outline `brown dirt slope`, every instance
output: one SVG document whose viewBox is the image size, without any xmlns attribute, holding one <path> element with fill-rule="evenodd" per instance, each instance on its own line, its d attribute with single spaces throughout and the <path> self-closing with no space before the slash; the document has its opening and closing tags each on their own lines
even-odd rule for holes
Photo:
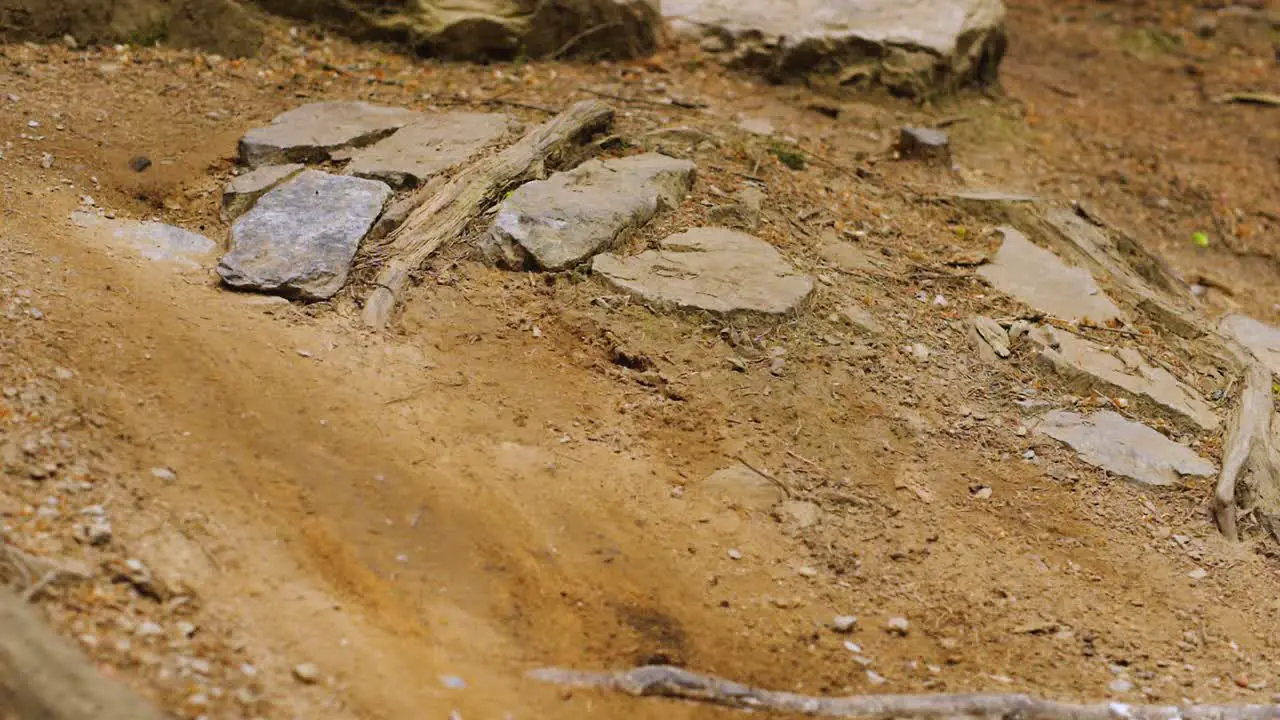
<svg viewBox="0 0 1280 720">
<path fill-rule="evenodd" d="M 1204 303 L 1277 321 L 1278 110 L 1214 102 L 1223 91 L 1268 88 L 1275 56 L 1193 33 L 1191 4 L 1013 2 L 1004 92 L 965 96 L 924 108 L 885 98 L 836 99 L 727 74 L 686 47 L 631 64 L 453 66 L 273 26 L 261 57 L 234 62 L 168 48 L 76 51 L 60 46 L 0 46 L 0 339 L 1 521 L 9 544 L 86 568 L 87 581 L 50 587 L 40 599 L 51 621 L 111 671 L 184 717 L 618 717 L 729 717 L 724 710 L 536 687 L 522 673 L 545 664 L 599 669 L 666 661 L 779 689 L 813 693 L 1023 690 L 1062 699 L 1262 701 L 1276 692 L 1278 573 L 1267 542 L 1225 543 L 1204 513 L 1209 480 L 1155 493 L 1106 477 L 1031 433 L 1013 400 L 1030 389 L 1062 404 L 1068 392 L 1024 365 L 993 368 L 976 360 L 956 322 L 976 311 L 1012 315 L 1021 309 L 946 260 L 989 243 L 987 223 L 936 197 L 959 186 L 1026 190 L 1061 200 L 1087 199 L 1208 290 Z M 718 146 L 686 151 L 700 166 L 693 198 L 633 239 L 635 247 L 698 222 L 748 174 L 769 187 L 763 237 L 819 279 L 820 292 L 802 315 L 772 328 L 653 314 L 577 274 L 547 277 L 487 270 L 453 247 L 423 276 L 393 334 L 360 333 L 352 296 L 308 307 L 267 304 L 219 289 L 208 271 L 171 272 L 79 239 L 66 218 L 87 196 L 123 217 L 155 217 L 223 239 L 216 203 L 240 133 L 305 100 L 351 97 L 418 108 L 501 107 L 530 123 L 585 93 L 583 87 L 641 101 L 620 104 L 619 135 L 690 124 L 718 137 Z M 724 503 L 699 488 L 706 475 L 741 458 L 779 480 L 794 501 L 773 514 Z M 959 173 L 894 161 L 889 146 L 901 124 L 947 123 Z M 1221 382 L 1179 345 L 1149 337 L 1132 342 L 1178 366 L 1208 396 Z M 862 339 L 840 323 L 837 310 L 852 299 L 867 305 L 885 327 L 882 336 Z M 86 507 L 102 505 L 115 533 L 104 547 L 77 541 Z M 145 594 L 127 560 L 141 560 L 169 592 Z M 782 137 L 763 139 L 737 127 L 743 117 L 767 117 Z M 825 628 L 834 614 L 858 614 L 859 629 L 845 637 Z M 617 364 L 619 346 L 654 363 L 651 375 Z M 652 104 L 665 97 L 698 100 L 702 110 Z M 313 685 L 292 676 L 299 662 L 317 666 Z M 901 350 L 915 342 L 932 348 L 926 364 Z M 899 615 L 911 623 L 905 638 L 882 629 Z M 1195 230 L 1213 234 L 1208 249 L 1189 242 Z M 832 255 L 833 236 L 861 260 Z M 145 173 L 128 169 L 138 154 L 154 161 Z M 1212 455 L 1220 438 L 1195 440 Z"/>
</svg>

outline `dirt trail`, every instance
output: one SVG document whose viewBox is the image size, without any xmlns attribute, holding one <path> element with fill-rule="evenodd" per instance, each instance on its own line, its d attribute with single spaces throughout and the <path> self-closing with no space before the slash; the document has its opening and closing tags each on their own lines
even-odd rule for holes
<svg viewBox="0 0 1280 720">
<path fill-rule="evenodd" d="M 28 119 L 64 117 L 70 129 L 5 151 L 0 220 L 7 285 L 33 292 L 56 339 L 24 348 L 75 369 L 83 410 L 105 416 L 111 451 L 133 468 L 120 491 L 131 511 L 116 520 L 119 539 L 158 571 L 180 576 L 265 674 L 273 716 L 354 717 L 729 717 L 710 708 L 557 691 L 525 682 L 523 672 L 546 664 L 599 669 L 665 661 L 770 687 L 816 693 L 1016 688 L 1062 698 L 1099 698 L 1117 677 L 1132 678 L 1152 699 L 1255 700 L 1270 697 L 1280 664 L 1274 625 L 1280 579 L 1266 555 L 1219 540 L 1202 509 L 1209 482 L 1149 494 L 1081 466 L 1055 444 L 1024 437 L 1009 393 L 1040 379 L 998 373 L 976 361 L 951 323 L 994 301 L 980 285 L 931 278 L 974 220 L 923 198 L 957 178 L 881 159 L 894 128 L 903 123 L 962 116 L 952 131 L 966 182 L 1053 193 L 1067 181 L 1137 222 L 1164 180 L 1140 175 L 1129 192 L 1109 181 L 1110 151 L 1070 139 L 1106 124 L 1111 106 L 1088 106 L 1044 85 L 1077 35 L 1102 20 L 1042 24 L 1038 8 L 1015 6 L 1009 99 L 969 96 L 923 111 L 887 100 L 842 103 L 838 122 L 805 108 L 827 100 L 795 88 L 771 88 L 709 68 L 532 66 L 514 82 L 490 69 L 419 65 L 378 50 L 314 41 L 355 70 L 304 72 L 283 31 L 268 41 L 279 53 L 229 68 L 194 55 L 138 50 L 129 62 L 54 48 L 7 47 L 0 80 L 22 98 L 0 122 L 5 137 L 20 137 Z M 605 291 L 591 281 L 503 273 L 447 257 L 411 297 L 395 334 L 357 332 L 349 299 L 302 309 L 220 290 L 206 271 L 175 272 L 81 242 L 66 219 L 85 193 L 123 215 L 155 216 L 221 237 L 215 202 L 239 133 L 307 97 L 350 97 L 421 106 L 457 101 L 459 90 L 495 97 L 508 82 L 535 95 L 582 83 L 661 84 L 713 106 L 705 116 L 631 107 L 620 121 L 624 134 L 655 124 L 702 123 L 729 140 L 700 163 L 697 195 L 679 215 L 658 220 L 653 235 L 693 222 L 745 171 L 768 176 L 772 212 L 763 236 L 827 282 L 805 317 L 772 329 L 721 327 L 596 302 Z M 728 506 L 698 490 L 702 479 L 742 457 L 818 508 L 819 521 Z M 762 114 L 821 153 L 807 174 L 790 172 L 732 125 L 737 115 Z M 876 272 L 847 274 L 826 258 L 809 208 L 832 227 L 867 228 Z M 890 328 L 882 342 L 852 340 L 830 319 L 844 297 L 865 298 Z M 760 345 L 785 349 L 786 373 L 737 372 L 725 362 L 753 332 Z M 1171 241 L 1203 219 L 1189 200 L 1162 219 L 1179 268 L 1217 263 Z M 650 357 L 668 380 L 645 383 L 610 359 L 615 341 Z M 1266 320 L 1275 278 L 1242 276 L 1236 301 Z M 1169 72 L 1170 59 L 1133 60 L 1135 88 Z M 1218 149 L 1239 159 L 1274 139 L 1274 128 Z M 1253 167 L 1247 205 L 1276 186 L 1276 170 Z M 297 662 L 315 662 L 325 679 L 311 688 L 288 677 Z M 926 340 L 941 359 L 920 367 L 898 348 Z M 860 629 L 846 637 L 826 629 L 833 614 L 859 614 Z M 1093 122 L 1083 130 L 1053 113 L 1059 102 Z M 128 158 L 144 151 L 157 162 L 147 174 L 128 171 Z M 1104 50 L 1078 82 L 1099 76 L 1118 53 Z M 945 292 L 956 307 L 941 311 L 914 298 Z M 911 620 L 906 638 L 882 631 L 892 615 Z M 1225 113 L 1220 126 L 1255 127 L 1257 118 Z M 1215 182 L 1203 159 L 1178 172 Z M 1231 55 L 1217 65 L 1230 80 L 1245 60 Z M 147 470 L 172 466 L 177 482 L 157 483 Z M 1187 577 L 1200 566 L 1213 568 L 1207 581 Z M 42 151 L 57 156 L 52 170 L 39 167 Z"/>
</svg>

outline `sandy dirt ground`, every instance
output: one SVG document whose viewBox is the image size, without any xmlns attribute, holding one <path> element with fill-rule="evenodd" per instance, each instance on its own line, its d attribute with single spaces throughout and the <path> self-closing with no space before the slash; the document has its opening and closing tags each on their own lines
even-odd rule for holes
<svg viewBox="0 0 1280 720">
<path fill-rule="evenodd" d="M 990 237 L 981 221 L 934 197 L 960 187 L 996 188 L 1089 202 L 1207 289 L 1204 306 L 1280 322 L 1280 109 L 1214 102 L 1223 92 L 1276 89 L 1275 54 L 1191 32 L 1196 9 L 1189 3 L 1013 3 L 1002 88 L 922 105 L 881 97 L 838 100 L 729 73 L 684 47 L 632 64 L 441 65 L 280 25 L 260 58 L 237 62 L 167 49 L 0 46 L 0 420 L 0 520 L 16 547 L 86 566 L 87 581 L 47 588 L 40 601 L 51 621 L 104 667 L 182 717 L 731 717 L 729 710 L 544 687 L 523 678 L 532 667 L 618 668 L 663 661 L 772 688 L 819 694 L 977 690 L 1028 691 L 1059 699 L 1266 701 L 1280 691 L 1280 575 L 1268 541 L 1222 541 L 1206 512 L 1211 480 L 1151 493 L 1086 467 L 1054 443 L 1020 431 L 1019 387 L 1055 388 L 1029 369 L 996 370 L 980 362 L 953 323 L 977 310 L 1012 306 L 944 261 Z M 85 244 L 67 218 L 88 197 L 122 217 L 157 218 L 224 240 L 218 205 L 242 132 L 303 101 L 356 98 L 417 108 L 491 108 L 538 123 L 542 106 L 590 96 L 583 87 L 635 99 L 696 98 L 703 110 L 618 102 L 620 135 L 686 124 L 715 135 L 719 146 L 691 152 L 700 169 L 693 197 L 632 241 L 637 245 L 706 219 L 707 207 L 751 174 L 770 188 L 762 236 L 820 279 L 820 292 L 800 317 L 768 328 L 654 314 L 581 275 L 539 276 L 488 269 L 454 246 L 431 265 L 391 333 L 359 330 L 353 294 L 304 307 L 223 291 L 209 270 L 165 270 L 120 250 Z M 793 503 L 771 513 L 725 503 L 699 486 L 714 470 L 743 461 L 777 479 Z M 895 161 L 889 148 L 900 125 L 947 122 L 958 173 Z M 790 169 L 738 120 L 764 117 L 806 151 L 807 169 Z M 882 338 L 858 338 L 832 317 L 843 297 L 863 300 L 886 328 Z M 868 266 L 852 273 L 829 257 L 830 235 L 849 232 Z M 114 537 L 98 547 L 75 539 L 95 506 L 110 515 Z M 833 615 L 859 616 L 848 636 L 827 629 Z M 899 350 L 918 341 L 934 349 L 926 365 Z M 885 631 L 894 616 L 909 620 L 906 636 Z M 650 374 L 617 362 L 643 355 Z M 154 163 L 140 174 L 128 166 L 140 154 Z M 947 307 L 916 301 L 942 293 Z"/>
</svg>

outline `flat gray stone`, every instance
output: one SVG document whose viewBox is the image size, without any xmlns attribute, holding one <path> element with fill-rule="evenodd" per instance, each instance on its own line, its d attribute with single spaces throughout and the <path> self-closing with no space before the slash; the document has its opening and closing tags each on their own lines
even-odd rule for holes
<svg viewBox="0 0 1280 720">
<path fill-rule="evenodd" d="M 231 221 L 251 208 L 261 196 L 281 183 L 293 177 L 305 169 L 305 165 L 304 164 L 268 165 L 235 177 L 224 188 L 222 199 L 222 215 L 224 220 Z"/>
<path fill-rule="evenodd" d="M 239 142 L 240 161 L 251 166 L 275 163 L 296 162 L 309 163 L 329 160 L 333 152 L 343 148 L 369 145 L 391 134 L 400 128 L 423 118 L 424 114 L 406 109 L 354 101 L 332 101 L 304 105 L 276 116 L 268 126 L 249 130 Z"/>
<path fill-rule="evenodd" d="M 253 208 L 236 220 L 231 229 L 231 250 L 218 262 L 217 271 L 226 284 L 237 289 L 251 290 L 305 300 L 322 300 L 333 296 L 346 283 L 351 262 L 361 242 L 379 216 L 392 193 L 385 183 L 355 177 L 330 175 L 316 170 L 306 170 L 293 179 L 266 193 Z"/>
<path fill-rule="evenodd" d="M 118 219 L 108 219 L 89 212 L 77 211 L 72 213 L 71 220 L 91 242 L 99 242 L 129 251 L 149 260 L 174 264 L 186 268 L 200 268 L 216 250 L 217 244 L 207 237 L 173 226 L 160 223 Z"/>
<path fill-rule="evenodd" d="M 401 128 L 388 137 L 364 148 L 334 152 L 333 157 L 338 160 L 351 159 L 345 170 L 346 174 L 381 180 L 397 188 L 417 186 L 436 174 L 450 169 L 473 157 L 483 149 L 501 139 L 513 125 L 513 120 L 504 114 L 451 112 L 429 115 Z"/>
<path fill-rule="evenodd" d="M 621 159 L 587 162 L 571 171 L 553 174 L 549 179 L 524 184 L 500 204 L 492 227 L 484 244 L 486 254 L 508 267 L 559 270 L 578 264 L 611 247 L 623 232 L 643 227 L 661 210 L 675 208 L 692 187 L 696 169 L 692 162 L 654 153 L 647 153 Z"/>
<path fill-rule="evenodd" d="M 870 311 L 856 302 L 849 302 L 841 307 L 839 317 L 857 334 L 867 336 L 878 336 L 884 334 L 884 328 Z"/>
<path fill-rule="evenodd" d="M 742 464 L 736 464 L 716 471 L 696 487 L 697 492 L 749 510 L 766 511 L 786 499 L 786 494 L 778 484 Z"/>
<path fill-rule="evenodd" d="M 991 262 L 981 267 L 978 272 L 999 290 L 1020 300 L 1040 311 L 1061 319 L 1071 321 L 1090 320 L 1098 325 L 1114 319 L 1125 319 L 1124 313 L 1098 286 L 1090 272 L 1083 268 L 1069 266 L 1052 252 L 1036 245 L 1013 227 L 1000 227 L 1004 242 Z"/>
<path fill-rule="evenodd" d="M 1036 430 L 1073 448 L 1082 460 L 1091 465 L 1148 486 L 1165 486 L 1178 484 L 1184 476 L 1209 477 L 1216 473 L 1215 465 L 1186 446 L 1176 443 L 1153 429 L 1110 411 L 1097 412 L 1087 416 L 1065 411 L 1053 411 L 1042 417 Z"/>
<path fill-rule="evenodd" d="M 1041 325 L 1027 336 L 1041 348 L 1041 359 L 1061 375 L 1076 381 L 1082 392 L 1097 387 L 1107 390 L 1117 389 L 1137 398 L 1144 399 L 1204 430 L 1214 430 L 1221 420 L 1194 389 L 1184 384 L 1167 371 L 1150 363 L 1139 352 L 1125 348 L 1114 353 L 1090 341 L 1067 332 Z"/>
<path fill-rule="evenodd" d="M 1253 353 L 1263 365 L 1276 375 L 1280 375 L 1280 328 L 1259 321 L 1241 314 L 1229 314 L 1220 320 L 1219 331 L 1225 335 L 1234 339 Z"/>
<path fill-rule="evenodd" d="M 677 30 L 716 37 L 726 42 L 722 59 L 732 65 L 761 69 L 782 78 L 819 74 L 834 75 L 838 83 L 851 83 L 864 76 L 910 95 L 993 79 L 1006 44 L 1003 28 L 1005 9 L 1001 0 L 726 0 L 662 0 L 662 11 Z"/>
<path fill-rule="evenodd" d="M 664 238 L 658 250 L 648 250 L 630 258 L 607 254 L 596 256 L 591 270 L 610 285 L 660 307 L 701 310 L 720 315 L 748 314 L 781 315 L 796 311 L 813 290 L 813 279 L 800 273 L 769 243 L 744 233 L 720 228 L 698 228 Z"/>
</svg>

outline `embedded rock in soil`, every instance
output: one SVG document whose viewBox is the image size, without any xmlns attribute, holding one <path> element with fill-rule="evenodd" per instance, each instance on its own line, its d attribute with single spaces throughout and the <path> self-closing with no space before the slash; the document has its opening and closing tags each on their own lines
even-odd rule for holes
<svg viewBox="0 0 1280 720">
<path fill-rule="evenodd" d="M 752 314 L 781 315 L 794 312 L 813 290 L 813 280 L 808 276 L 800 273 L 769 243 L 747 234 L 720 228 L 696 228 L 660 241 L 660 249 L 646 251 L 631 257 L 620 257 L 608 254 L 596 256 L 591 270 L 610 285 L 660 307 L 701 310 L 720 315 Z"/>
<path fill-rule="evenodd" d="M 1090 272 L 1083 268 L 1069 266 L 1052 252 L 1036 245 L 1020 232 L 1010 227 L 1000 227 L 1004 241 L 991 263 L 980 268 L 978 272 L 999 290 L 1020 300 L 1040 311 L 1064 320 L 1075 321 L 1086 319 L 1099 324 L 1115 319 L 1124 319 L 1125 315 L 1115 303 L 1100 290 Z"/>
<path fill-rule="evenodd" d="M 766 511 L 787 498 L 781 486 L 746 466 L 739 463 L 716 471 L 697 486 L 695 491 L 749 510 Z"/>
<path fill-rule="evenodd" d="M 903 159 L 917 160 L 946 167 L 951 167 L 951 155 L 948 135 L 944 132 L 938 129 L 915 127 L 905 127 L 900 130 L 900 135 L 895 148 Z"/>
<path fill-rule="evenodd" d="M 380 140 L 404 126 L 424 118 L 424 114 L 406 109 L 354 101 L 333 101 L 307 104 L 273 117 L 270 125 L 249 130 L 239 142 L 240 161 L 251 166 L 287 162 L 323 162 L 330 159 L 332 152 L 345 148 L 365 146 Z"/>
<path fill-rule="evenodd" d="M 869 310 L 855 302 L 851 301 L 840 308 L 839 316 L 856 334 L 867 336 L 877 336 L 884 334 L 884 329 Z"/>
<path fill-rule="evenodd" d="M 358 2 L 347 0 L 255 0 L 269 11 L 327 26 L 357 39 L 398 40 L 410 45 L 423 54 L 461 60 L 568 57 L 625 59 L 650 54 L 656 47 L 662 23 L 657 0 L 557 0 L 553 2 L 533 2 L 526 0 L 387 0 Z"/>
<path fill-rule="evenodd" d="M 227 221 L 233 220 L 251 208 L 261 196 L 281 183 L 295 176 L 306 168 L 301 164 L 287 164 L 265 166 L 253 171 L 235 177 L 225 186 L 222 197 L 222 218 Z"/>
<path fill-rule="evenodd" d="M 216 249 L 216 242 L 206 237 L 174 226 L 153 222 L 108 219 L 83 211 L 72 212 L 71 220 L 92 243 L 100 242 L 129 250 L 149 260 L 167 262 L 190 268 L 200 267 Z"/>
<path fill-rule="evenodd" d="M 236 220 L 231 229 L 231 249 L 218 264 L 217 271 L 227 285 L 238 289 L 251 290 L 308 300 L 322 300 L 333 296 L 346 282 L 351 262 L 362 240 L 378 217 L 392 192 L 383 182 L 330 174 L 308 169 L 292 180 L 266 193 L 251 210 Z"/>
<path fill-rule="evenodd" d="M 623 232 L 644 227 L 660 210 L 675 208 L 692 187 L 696 168 L 692 162 L 651 153 L 614 160 L 591 160 L 571 171 L 553 174 L 548 180 L 531 182 L 519 188 L 500 204 L 492 227 L 483 244 L 487 255 L 507 267 L 558 270 L 573 266 L 611 247 Z"/>
<path fill-rule="evenodd" d="M 758 230 L 761 220 L 762 206 L 766 196 L 764 192 L 755 186 L 747 185 L 736 194 L 732 202 L 712 208 L 709 213 L 709 219 L 711 223 L 718 226 L 752 232 Z"/>
<path fill-rule="evenodd" d="M 1065 411 L 1054 411 L 1045 415 L 1036 427 L 1038 431 L 1073 448 L 1086 463 L 1148 486 L 1164 486 L 1176 484 L 1185 476 L 1210 477 L 1216 472 L 1215 465 L 1187 447 L 1174 442 L 1155 430 L 1110 411 L 1100 411 L 1087 416 Z"/>
<path fill-rule="evenodd" d="M 1163 410 L 1204 430 L 1213 430 L 1219 425 L 1220 419 L 1194 389 L 1182 383 L 1167 371 L 1150 363 L 1136 350 L 1122 348 L 1113 354 L 1104 347 L 1070 333 L 1057 331 L 1047 326 L 1041 326 L 1029 334 L 1029 338 L 1042 348 L 1040 358 L 1058 373 L 1073 382 L 1078 392 L 1087 392 L 1098 389 L 1104 392 L 1120 391 L 1151 403 Z"/>
<path fill-rule="evenodd" d="M 806 78 L 813 84 L 832 86 L 880 84 L 899 94 L 918 96 L 963 85 L 993 82 L 1007 43 L 1003 26 L 1006 9 L 1000 0 L 794 0 L 784 3 L 773 0 L 663 0 L 662 11 L 677 29 L 718 38 L 725 49 L 721 58 L 732 66 L 764 71 L 776 79 Z"/>
<path fill-rule="evenodd" d="M 1276 375 L 1280 375 L 1280 328 L 1256 320 L 1248 316 L 1237 314 L 1229 314 L 1221 320 L 1219 327 L 1221 333 L 1235 340 L 1252 352 L 1264 366 Z"/>
<path fill-rule="evenodd" d="M 832 231 L 828 231 L 822 237 L 816 249 L 821 258 L 844 272 L 873 272 L 878 269 L 868 253 L 849 241 L 840 238 Z"/>
<path fill-rule="evenodd" d="M 345 170 L 346 174 L 381 180 L 395 187 L 416 186 L 438 173 L 449 169 L 469 159 L 481 150 L 504 136 L 512 124 L 512 119 L 504 114 L 452 112 L 431 115 L 405 126 L 388 137 L 365 148 L 339 151 L 332 155 L 336 160 L 351 159 Z"/>
</svg>

